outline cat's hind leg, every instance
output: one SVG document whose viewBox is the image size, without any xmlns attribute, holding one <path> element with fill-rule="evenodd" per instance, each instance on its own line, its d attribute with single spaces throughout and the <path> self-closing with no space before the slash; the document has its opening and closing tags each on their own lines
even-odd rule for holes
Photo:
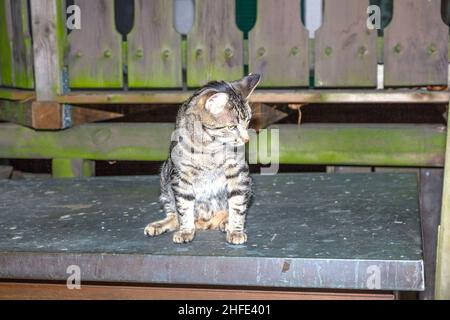
<svg viewBox="0 0 450 320">
<path fill-rule="evenodd" d="M 209 220 L 205 220 L 201 218 L 196 219 L 195 221 L 195 225 L 197 230 L 220 230 L 224 232 L 225 232 L 225 227 L 227 223 L 228 217 L 228 211 L 224 210 L 214 214 Z"/>
</svg>

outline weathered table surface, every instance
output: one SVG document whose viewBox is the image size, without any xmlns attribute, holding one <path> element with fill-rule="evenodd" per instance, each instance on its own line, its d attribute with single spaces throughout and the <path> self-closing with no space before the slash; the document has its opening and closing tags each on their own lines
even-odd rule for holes
<svg viewBox="0 0 450 320">
<path fill-rule="evenodd" d="M 423 290 L 424 286 L 421 237 L 416 176 L 408 174 L 373 174 L 280 174 L 273 176 L 254 176 L 255 198 L 247 219 L 248 244 L 242 245 L 230 245 L 225 242 L 225 235 L 218 231 L 199 231 L 193 243 L 181 245 L 173 244 L 169 233 L 155 238 L 145 237 L 143 230 L 147 223 L 163 217 L 158 205 L 159 182 L 156 176 L 96 178 L 76 180 L 50 180 L 0 181 L 0 279 L 66 280 L 68 276 L 67 269 L 72 264 L 80 267 L 82 281 L 262 286 L 273 287 L 374 289 L 391 290 Z"/>
</svg>

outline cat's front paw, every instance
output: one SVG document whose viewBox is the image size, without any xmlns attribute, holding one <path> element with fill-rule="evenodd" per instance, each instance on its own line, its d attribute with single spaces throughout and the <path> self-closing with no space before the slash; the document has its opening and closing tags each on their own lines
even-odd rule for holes
<svg viewBox="0 0 450 320">
<path fill-rule="evenodd" d="M 245 232 L 241 231 L 227 231 L 227 234 L 226 239 L 228 243 L 237 245 L 242 244 L 244 244 L 247 240 L 247 236 Z"/>
<path fill-rule="evenodd" d="M 165 232 L 163 224 L 162 224 L 158 222 L 154 222 L 149 224 L 148 224 L 144 230 L 145 235 L 150 236 L 156 236 L 161 234 Z"/>
<path fill-rule="evenodd" d="M 189 231 L 181 230 L 176 232 L 175 232 L 173 236 L 173 242 L 176 243 L 187 243 L 192 241 L 194 237 L 195 233 L 195 231 Z"/>
</svg>

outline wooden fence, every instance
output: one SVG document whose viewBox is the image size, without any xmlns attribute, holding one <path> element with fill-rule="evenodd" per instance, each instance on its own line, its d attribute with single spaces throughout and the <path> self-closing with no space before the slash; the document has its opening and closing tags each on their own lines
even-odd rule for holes
<svg viewBox="0 0 450 320">
<path fill-rule="evenodd" d="M 134 0 L 134 26 L 124 42 L 116 29 L 114 14 L 114 2 L 109 0 L 73 0 L 81 9 L 81 29 L 72 31 L 67 37 L 64 22 L 58 25 L 56 42 L 62 47 L 67 74 L 68 89 L 129 89 L 196 88 L 213 79 L 232 80 L 244 75 L 244 65 L 248 65 L 248 71 L 263 74 L 262 88 L 309 88 L 311 68 L 314 74 L 313 88 L 375 88 L 377 84 L 377 62 L 384 62 L 384 87 L 416 87 L 434 85 L 447 85 L 448 61 L 448 28 L 441 19 L 441 0 L 395 0 L 392 20 L 384 33 L 384 39 L 377 40 L 377 31 L 367 29 L 369 0 L 325 0 L 323 25 L 316 31 L 315 41 L 309 41 L 307 31 L 300 19 L 301 9 L 299 0 L 267 0 L 258 2 L 256 23 L 249 33 L 248 40 L 244 40 L 243 33 L 236 25 L 235 0 L 195 0 L 195 21 L 185 40 L 173 27 L 173 1 L 161 0 Z M 0 0 L 0 44 L 1 86 L 28 89 L 34 88 L 32 40 L 38 46 L 41 39 L 32 39 L 28 23 L 30 13 L 26 0 Z M 60 3 L 56 18 L 63 20 L 65 13 L 64 1 L 55 1 Z"/>
</svg>

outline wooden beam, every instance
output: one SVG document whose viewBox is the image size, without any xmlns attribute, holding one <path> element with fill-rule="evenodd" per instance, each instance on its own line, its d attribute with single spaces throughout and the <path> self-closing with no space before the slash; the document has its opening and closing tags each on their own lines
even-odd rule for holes
<svg viewBox="0 0 450 320">
<path fill-rule="evenodd" d="M 116 112 L 107 111 L 90 108 L 83 107 L 79 107 L 71 106 L 71 111 L 72 125 L 78 125 L 86 123 L 109 120 L 119 118 L 124 116 L 124 114 Z"/>
<path fill-rule="evenodd" d="M 10 101 L 4 100 L 6 101 L 0 101 L 0 120 L 6 121 L 37 129 L 60 129 L 61 127 L 62 112 L 61 107 L 58 103 L 48 102 L 22 102 Z"/>
<path fill-rule="evenodd" d="M 268 128 L 271 129 L 279 128 L 279 163 L 288 164 L 360 165 L 379 166 L 404 166 L 443 167 L 446 131 L 445 127 L 437 125 L 377 124 L 304 124 L 300 126 L 294 125 L 279 125 Z M 67 130 L 54 132 L 50 131 L 40 132 L 10 124 L 0 125 L 0 158 L 38 158 L 50 159 L 54 158 L 104 160 L 127 160 L 160 161 L 167 159 L 171 134 L 174 128 L 174 123 L 101 123 L 81 125 Z"/>
<path fill-rule="evenodd" d="M 63 299 L 123 299 L 164 300 L 168 299 L 181 300 L 189 299 L 196 300 L 290 300 L 347 300 L 351 299 L 360 300 L 394 300 L 394 295 L 390 292 L 375 292 L 371 293 L 367 292 L 331 291 L 326 292 L 314 291 L 260 290 L 256 289 L 240 288 L 229 289 L 219 288 L 158 287 L 154 286 L 98 285 L 81 285 L 81 289 L 77 289 L 69 290 L 66 285 L 60 284 L 14 283 L 0 283 L 0 300 L 19 299 L 37 299 L 41 300 L 52 299 L 62 300 Z"/>
<path fill-rule="evenodd" d="M 449 91 L 401 90 L 291 90 L 279 89 L 277 90 L 257 90 L 251 98 L 251 102 L 256 103 L 421 103 L 446 104 L 449 100 Z M 58 103 L 79 104 L 167 104 L 180 104 L 190 97 L 193 91 L 169 91 L 154 90 L 150 91 L 74 91 L 66 94 L 58 95 L 55 99 Z M 33 91 L 0 88 L 0 99 L 19 100 L 32 100 L 36 97 Z"/>
<path fill-rule="evenodd" d="M 445 158 L 444 177 L 442 199 L 442 205 L 440 223 L 438 230 L 437 256 L 436 267 L 435 290 L 435 298 L 437 299 L 450 300 L 450 129 L 447 132 Z M 447 124 L 447 128 L 450 126 L 450 119 Z"/>
<path fill-rule="evenodd" d="M 32 103 L 32 120 L 31 127 L 37 129 L 50 130 L 54 130 L 64 128 L 63 119 L 63 114 L 62 105 L 55 102 L 50 102 L 36 101 Z"/>
<path fill-rule="evenodd" d="M 53 130 L 63 128 L 62 118 L 63 120 L 63 109 L 62 105 L 55 102 L 29 101 L 25 102 L 11 101 L 7 100 L 1 101 L 0 99 L 0 120 L 6 121 L 22 125 L 36 129 Z M 71 106 L 70 111 L 73 126 L 85 123 L 112 119 L 122 117 L 124 114 L 119 113 L 82 107 L 77 107 Z"/>
<path fill-rule="evenodd" d="M 250 102 L 255 103 L 365 103 L 435 103 L 446 104 L 449 100 L 449 91 L 401 90 L 295 90 L 289 90 L 281 89 L 279 90 L 257 90 L 252 96 Z M 179 104 L 184 102 L 194 91 L 166 91 L 156 90 L 154 91 L 123 91 L 119 92 L 107 91 L 75 91 L 55 97 L 58 103 L 78 104 Z"/>
<path fill-rule="evenodd" d="M 272 124 L 277 122 L 282 119 L 289 115 L 275 108 L 264 104 L 259 103 L 255 103 L 251 105 L 252 111 L 252 118 L 250 123 L 250 127 L 258 131 L 267 127 Z"/>
</svg>

